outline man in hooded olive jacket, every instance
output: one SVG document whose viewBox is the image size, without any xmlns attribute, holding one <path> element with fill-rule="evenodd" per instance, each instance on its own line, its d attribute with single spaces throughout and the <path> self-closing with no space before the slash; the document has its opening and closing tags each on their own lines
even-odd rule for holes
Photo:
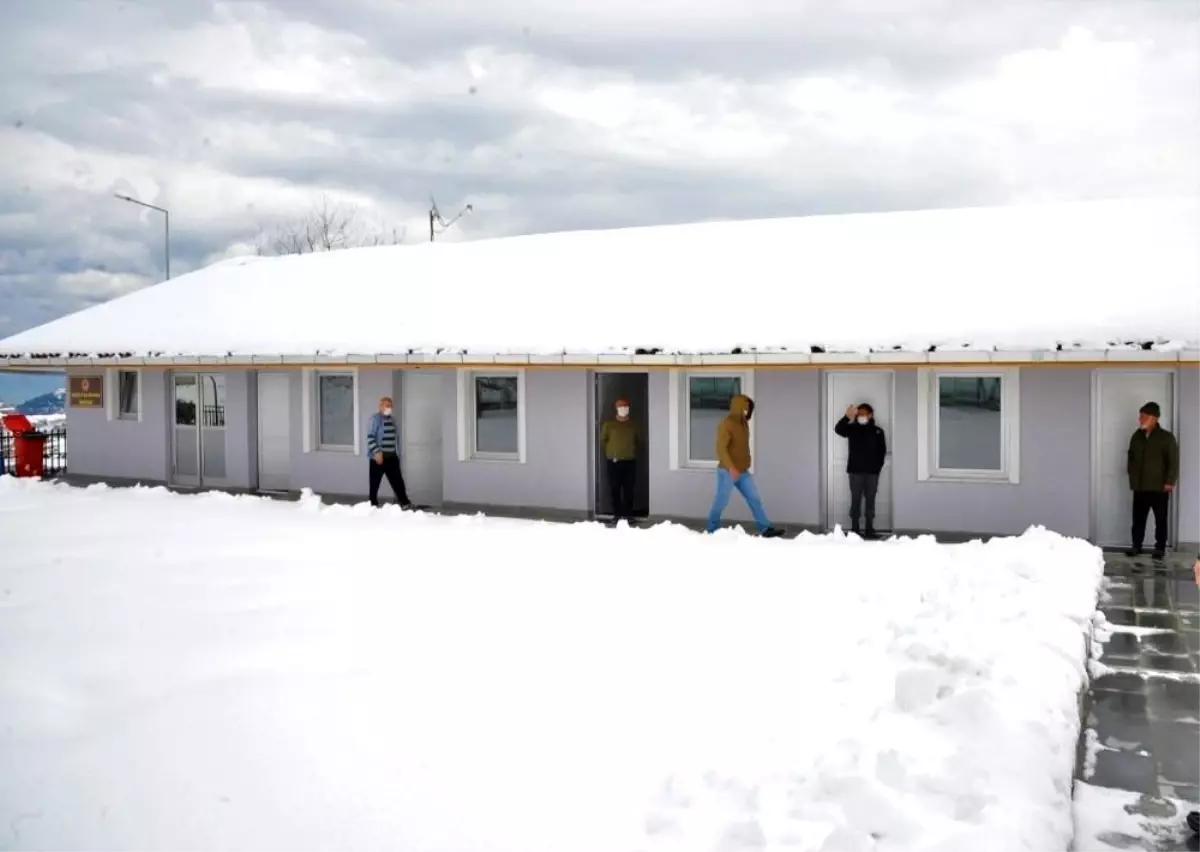
<svg viewBox="0 0 1200 852">
<path fill-rule="evenodd" d="M 716 493 L 709 513 L 706 532 L 714 532 L 720 524 L 722 514 L 735 488 L 740 492 L 748 505 L 761 534 L 765 537 L 781 536 L 783 531 L 772 526 L 765 512 L 753 475 L 750 471 L 751 463 L 749 422 L 755 405 L 749 395 L 737 394 L 731 398 L 729 413 L 718 426 L 716 438 L 716 452 L 718 461 Z"/>
</svg>

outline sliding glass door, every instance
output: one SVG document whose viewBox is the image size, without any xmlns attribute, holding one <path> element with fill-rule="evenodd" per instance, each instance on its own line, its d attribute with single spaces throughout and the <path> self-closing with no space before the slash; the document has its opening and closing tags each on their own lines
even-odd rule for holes
<svg viewBox="0 0 1200 852">
<path fill-rule="evenodd" d="M 172 379 L 174 411 L 172 480 L 174 484 L 188 486 L 223 485 L 227 477 L 226 460 L 226 410 L 227 398 L 225 376 L 219 373 L 174 373 Z"/>
</svg>

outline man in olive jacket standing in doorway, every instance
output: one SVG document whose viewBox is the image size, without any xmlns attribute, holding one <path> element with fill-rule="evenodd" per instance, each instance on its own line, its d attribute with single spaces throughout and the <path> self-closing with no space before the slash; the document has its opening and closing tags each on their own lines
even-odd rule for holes
<svg viewBox="0 0 1200 852">
<path fill-rule="evenodd" d="M 1170 496 L 1176 487 L 1179 469 L 1179 449 L 1175 436 L 1159 424 L 1160 408 L 1156 402 L 1148 402 L 1139 410 L 1139 428 L 1131 437 L 1127 455 L 1127 467 L 1130 487 L 1133 493 L 1133 511 L 1131 535 L 1131 548 L 1127 553 L 1128 557 L 1141 554 L 1146 528 L 1147 515 L 1152 511 L 1155 523 L 1155 547 L 1151 557 L 1158 559 L 1164 558 L 1168 537 L 1168 513 Z"/>
<path fill-rule="evenodd" d="M 602 424 L 600 435 L 601 450 L 606 461 L 608 482 L 613 511 L 613 525 L 624 519 L 629 525 L 633 523 L 634 488 L 636 483 L 637 459 L 640 441 L 638 427 L 630 417 L 630 403 L 623 398 L 615 401 L 616 419 L 608 419 Z"/>
</svg>

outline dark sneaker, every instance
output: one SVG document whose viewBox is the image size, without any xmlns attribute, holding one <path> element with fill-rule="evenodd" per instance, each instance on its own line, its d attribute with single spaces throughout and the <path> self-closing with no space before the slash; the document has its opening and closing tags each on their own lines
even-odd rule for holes
<svg viewBox="0 0 1200 852">
<path fill-rule="evenodd" d="M 1200 833 L 1200 812 L 1196 811 L 1192 811 L 1187 814 L 1186 822 L 1190 830 L 1194 833 Z"/>
<path fill-rule="evenodd" d="M 1156 549 L 1152 551 L 1151 558 L 1157 561 L 1162 561 L 1165 557 L 1165 549 Z"/>
<path fill-rule="evenodd" d="M 868 526 L 865 533 L 865 538 L 873 540 L 879 537 L 873 527 Z"/>
<path fill-rule="evenodd" d="M 1132 547 L 1134 548 L 1127 549 L 1124 553 L 1125 556 L 1130 557 L 1136 557 L 1142 555 L 1142 549 L 1139 547 Z"/>
<path fill-rule="evenodd" d="M 785 532 L 781 529 L 773 527 L 769 527 L 768 529 L 762 531 L 761 536 L 765 538 L 781 537 Z"/>
</svg>

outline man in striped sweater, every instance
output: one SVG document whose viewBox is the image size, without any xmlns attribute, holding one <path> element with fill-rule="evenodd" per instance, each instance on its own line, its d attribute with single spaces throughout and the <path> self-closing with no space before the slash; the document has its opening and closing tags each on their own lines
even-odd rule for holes
<svg viewBox="0 0 1200 852">
<path fill-rule="evenodd" d="M 385 475 L 402 509 L 412 508 L 412 504 L 408 497 L 402 475 L 398 449 L 398 431 L 392 415 L 393 410 L 391 397 L 380 398 L 378 411 L 372 415 L 367 432 L 367 445 L 370 458 L 369 479 L 369 498 L 371 505 L 379 507 L 378 493 L 381 482 Z"/>
</svg>

